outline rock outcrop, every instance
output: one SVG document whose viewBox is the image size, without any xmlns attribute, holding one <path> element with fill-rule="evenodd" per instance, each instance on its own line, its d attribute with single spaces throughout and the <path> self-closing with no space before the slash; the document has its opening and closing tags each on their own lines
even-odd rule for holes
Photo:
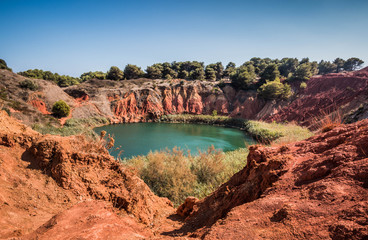
<svg viewBox="0 0 368 240">
<path fill-rule="evenodd" d="M 137 122 L 154 120 L 165 114 L 178 114 L 182 113 L 199 114 L 211 114 L 215 109 L 219 115 L 227 115 L 237 118 L 284 122 L 295 121 L 308 127 L 318 118 L 338 110 L 344 115 L 357 109 L 368 102 L 368 67 L 359 71 L 344 73 L 330 74 L 312 77 L 307 83 L 307 89 L 300 89 L 300 82 L 292 83 L 294 95 L 289 101 L 266 101 L 258 96 L 256 91 L 235 90 L 229 83 L 221 88 L 212 82 L 190 81 L 173 81 L 169 84 L 159 80 L 147 80 L 143 83 L 130 80 L 130 85 L 109 81 L 97 91 L 92 87 L 97 81 L 92 81 L 65 89 L 66 92 L 75 97 L 79 96 L 76 92 L 83 92 L 99 110 L 99 114 L 107 116 L 114 122 Z"/>
<path fill-rule="evenodd" d="M 328 132 L 300 142 L 274 147 L 251 146 L 248 157 L 247 166 L 210 195 L 192 206 L 191 211 L 187 211 L 188 221 L 183 227 L 167 234 L 181 234 L 208 239 L 368 239 L 368 119 L 354 124 L 338 127 Z"/>
<path fill-rule="evenodd" d="M 119 230 L 125 221 L 134 222 L 137 227 L 140 223 L 151 226 L 155 225 L 168 215 L 174 212 L 171 203 L 168 199 L 158 197 L 152 193 L 148 186 L 130 170 L 125 168 L 111 156 L 103 146 L 103 142 L 91 142 L 80 136 L 64 137 L 39 134 L 7 115 L 4 111 L 0 111 L 0 238 L 20 236 L 33 231 L 53 216 L 63 211 L 81 201 L 92 200 L 105 201 L 104 205 L 117 210 L 119 215 L 126 216 L 125 220 L 116 223 Z M 87 213 L 91 215 L 94 210 L 97 216 L 108 216 L 105 224 L 118 218 L 107 210 L 99 211 L 95 208 Z M 79 206 L 54 219 L 59 223 L 65 221 L 63 216 L 69 212 L 85 211 Z M 64 218 L 71 219 L 78 221 L 78 216 L 68 216 Z M 96 203 L 85 203 L 87 208 L 92 205 L 100 206 Z M 44 226 L 42 232 L 49 227 Z"/>
<path fill-rule="evenodd" d="M 138 79 L 121 81 L 99 80 L 91 80 L 81 84 L 62 89 L 50 81 L 35 79 L 41 87 L 37 92 L 19 88 L 19 83 L 25 79 L 24 77 L 5 70 L 0 70 L 0 90 L 8 93 L 9 106 L 15 106 L 14 116 L 30 125 L 37 121 L 45 122 L 50 120 L 43 117 L 50 113 L 54 102 L 61 99 L 67 102 L 71 107 L 71 115 L 61 120 L 62 124 L 67 118 L 86 118 L 102 116 L 108 118 L 112 123 L 131 122 L 142 122 L 154 120 L 165 114 L 179 114 L 183 113 L 196 114 L 211 114 L 214 110 L 220 115 L 228 115 L 232 117 L 259 120 L 285 122 L 295 121 L 302 125 L 309 126 L 314 123 L 316 119 L 335 111 L 339 110 L 341 115 L 348 115 L 352 116 L 350 121 L 356 121 L 368 117 L 368 110 L 364 107 L 368 102 L 368 67 L 359 71 L 329 74 L 321 76 L 314 76 L 308 81 L 306 89 L 300 89 L 300 82 L 291 83 L 295 95 L 289 100 L 267 101 L 259 97 L 256 91 L 247 91 L 234 89 L 229 83 L 219 87 L 216 82 L 197 81 L 161 80 Z"/>
</svg>

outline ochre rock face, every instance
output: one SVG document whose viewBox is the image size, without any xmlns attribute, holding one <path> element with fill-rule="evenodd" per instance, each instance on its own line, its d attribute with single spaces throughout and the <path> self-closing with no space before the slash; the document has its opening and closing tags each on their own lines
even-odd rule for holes
<svg viewBox="0 0 368 240">
<path fill-rule="evenodd" d="M 109 155 L 102 141 L 88 141 L 82 136 L 65 137 L 48 135 L 42 135 L 19 123 L 15 119 L 8 116 L 5 111 L 0 111 L 0 238 L 14 237 L 26 234 L 34 230 L 46 222 L 53 216 L 81 201 L 90 200 L 104 201 L 104 203 L 86 203 L 73 208 L 58 216 L 45 225 L 55 225 L 55 220 L 61 228 L 71 228 L 71 234 L 78 229 L 65 221 L 73 221 L 86 220 L 89 216 L 93 219 L 93 211 L 98 217 L 94 219 L 101 223 L 96 223 L 95 228 L 107 234 L 113 234 L 113 229 L 108 230 L 108 224 L 117 224 L 115 229 L 134 231 L 145 236 L 146 234 L 140 232 L 141 227 L 135 227 L 139 223 L 150 225 L 156 223 L 169 214 L 174 212 L 171 202 L 165 198 L 161 198 L 153 194 L 147 185 L 131 171 Z M 120 220 L 109 210 L 97 210 L 98 206 L 102 207 L 109 206 L 122 214 L 131 216 Z M 80 228 L 94 227 L 94 221 L 81 223 Z M 124 220 L 136 224 L 131 228 L 124 228 Z M 67 216 L 71 214 L 82 213 L 87 210 L 86 217 L 78 216 Z M 45 232 L 51 228 L 45 227 L 40 232 Z M 124 236 L 123 232 L 112 236 Z M 54 231 L 50 231 L 46 236 L 51 236 Z M 107 216 L 106 220 L 102 220 L 103 216 Z M 93 208 L 89 210 L 85 208 Z"/>
<path fill-rule="evenodd" d="M 359 71 L 348 73 L 329 74 L 321 76 L 314 76 L 307 82 L 307 89 L 300 89 L 300 82 L 291 83 L 293 90 L 295 94 L 288 100 L 264 100 L 253 90 L 236 90 L 229 83 L 221 88 L 210 82 L 190 81 L 184 81 L 184 84 L 171 84 L 163 83 L 157 86 L 147 85 L 139 87 L 121 88 L 106 87 L 97 90 L 86 83 L 68 88 L 66 92 L 74 93 L 83 90 L 88 97 L 85 101 L 94 106 L 96 115 L 102 115 L 111 119 L 113 123 L 124 122 L 142 122 L 154 120 L 165 114 L 179 114 L 183 113 L 196 114 L 212 114 L 215 109 L 219 115 L 226 115 L 237 118 L 284 122 L 295 121 L 306 126 L 310 126 L 314 120 L 339 109 L 344 115 L 368 100 L 368 70 L 364 69 Z M 82 97 L 75 95 L 79 99 Z M 78 109 L 78 104 L 74 110 Z"/>
<path fill-rule="evenodd" d="M 29 104 L 30 104 L 38 110 L 43 114 L 51 114 L 47 109 L 46 105 L 42 100 L 38 99 L 34 99 L 30 101 L 29 100 Z"/>
<path fill-rule="evenodd" d="M 108 239 L 115 240 L 124 239 L 139 240 L 153 237 L 151 233 L 145 229 L 145 225 L 137 223 L 133 217 L 129 216 L 118 216 L 106 202 L 89 200 L 77 204 L 62 213 L 56 215 L 32 233 L 21 238 L 24 239 L 32 239 L 47 240 L 51 239 L 55 240 L 74 239 Z"/>
<path fill-rule="evenodd" d="M 176 231 L 185 234 L 189 234 L 206 239 L 366 239 L 368 235 L 368 119 L 349 125 L 343 125 L 323 134 L 317 135 L 306 140 L 286 145 L 271 147 L 251 146 L 246 167 L 235 175 L 228 181 L 207 197 L 191 205 L 190 215 L 186 225 Z"/>
</svg>

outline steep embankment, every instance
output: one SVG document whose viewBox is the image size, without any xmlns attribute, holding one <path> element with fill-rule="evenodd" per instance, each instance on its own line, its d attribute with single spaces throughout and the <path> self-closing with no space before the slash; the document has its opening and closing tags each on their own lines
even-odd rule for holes
<svg viewBox="0 0 368 240">
<path fill-rule="evenodd" d="M 169 200 L 155 196 L 144 182 L 129 170 L 123 167 L 111 157 L 101 143 L 88 141 L 82 137 L 63 137 L 38 134 L 7 115 L 4 111 L 0 111 L 0 238 L 20 236 L 31 232 L 40 227 L 32 236 L 44 239 L 54 234 L 54 225 L 59 225 L 65 229 L 70 229 L 57 239 L 65 239 L 65 235 L 78 237 L 80 233 L 76 231 L 76 227 L 94 229 L 94 236 L 104 236 L 109 233 L 117 238 L 123 236 L 128 231 L 132 236 L 136 233 L 144 236 L 152 233 L 148 231 L 142 232 L 144 224 L 154 226 L 165 216 L 171 213 L 173 209 Z M 53 216 L 69 208 L 79 202 L 83 202 L 47 222 Z M 74 225 L 74 222 L 83 221 L 78 225 Z M 115 213 L 119 213 L 122 217 L 117 217 Z M 115 224 L 110 229 L 110 224 Z M 119 231 L 115 235 L 113 231 Z"/>
<path fill-rule="evenodd" d="M 275 114 L 269 116 L 265 116 L 263 119 L 267 120 L 284 121 L 295 121 L 309 126 L 315 118 L 330 113 L 339 109 L 343 115 L 344 115 L 352 111 L 351 115 L 358 110 L 361 105 L 367 105 L 368 101 L 368 67 L 359 71 L 344 73 L 333 73 L 321 76 L 320 75 L 312 77 L 307 83 L 308 85 L 306 89 L 300 92 L 299 96 L 292 101 L 288 106 L 282 108 Z M 368 117 L 368 111 L 362 111 L 360 115 L 354 117 L 355 121 L 364 119 Z"/>
<path fill-rule="evenodd" d="M 195 236 L 207 239 L 368 239 L 368 119 L 354 124 L 341 126 L 328 132 L 303 141 L 278 147 L 269 147 L 251 146 L 246 167 L 235 175 L 226 183 L 209 196 L 193 205 L 193 201 L 188 201 L 187 206 L 183 205 L 180 212 L 187 216 L 187 223 L 181 228 L 166 234 L 181 234 Z"/>
<path fill-rule="evenodd" d="M 91 143 L 80 137 L 63 137 L 38 134 L 0 111 L 0 238 L 19 237 L 26 239 L 63 239 L 70 238 L 93 239 L 106 238 L 113 239 L 172 238 L 189 237 L 211 239 L 368 239 L 368 120 L 338 127 L 328 132 L 300 142 L 276 147 L 269 147 L 251 146 L 247 166 L 209 196 L 199 201 L 188 201 L 181 214 L 188 216 L 183 226 L 179 217 L 175 216 L 168 200 L 155 196 L 139 178 L 116 162 L 99 143 Z"/>
<path fill-rule="evenodd" d="M 60 99 L 65 100 L 72 108 L 72 112 L 68 118 L 62 119 L 62 123 L 69 118 L 78 118 L 105 117 L 116 123 L 123 122 L 132 122 L 149 121 L 165 114 L 178 114 L 182 113 L 201 114 L 211 114 L 215 109 L 218 114 L 239 118 L 273 121 L 295 121 L 301 124 L 309 126 L 316 118 L 339 109 L 343 115 L 349 113 L 351 121 L 356 121 L 368 117 L 368 110 L 365 106 L 368 102 L 368 67 L 359 71 L 346 73 L 330 74 L 312 77 L 307 83 L 307 89 L 299 89 L 300 82 L 292 82 L 294 96 L 287 101 L 266 101 L 258 96 L 256 91 L 235 90 L 229 83 L 220 88 L 215 82 L 168 80 L 150 80 L 146 79 L 128 80 L 118 82 L 107 80 L 92 80 L 79 85 L 61 89 L 57 85 L 47 81 L 34 79 L 40 87 L 37 91 L 19 88 L 19 83 L 26 78 L 5 70 L 0 70 L 0 87 L 4 93 L 13 115 L 28 124 L 39 122 L 47 123 L 53 120 L 47 117 L 54 102 Z"/>
<path fill-rule="evenodd" d="M 266 101 L 258 96 L 255 91 L 236 91 L 229 83 L 221 88 L 210 82 L 190 81 L 192 82 L 174 80 L 170 83 L 159 80 L 149 81 L 126 81 L 119 83 L 109 81 L 105 85 L 92 81 L 65 89 L 69 95 L 76 97 L 88 96 L 90 102 L 100 110 L 98 114 L 102 114 L 111 118 L 113 122 L 132 122 L 145 121 L 156 118 L 164 114 L 190 113 L 195 114 L 211 114 L 215 109 L 219 114 L 248 119 L 274 121 L 295 121 L 304 125 L 310 125 L 316 118 L 339 109 L 343 115 L 356 110 L 368 102 L 368 68 L 356 72 L 333 74 L 312 77 L 307 83 L 307 89 L 299 89 L 300 82 L 293 83 L 294 96 L 289 101 Z M 355 121 L 365 118 L 366 111 L 360 109 L 360 115 L 355 117 Z M 94 87 L 97 83 L 102 86 L 98 90 Z M 76 117 L 84 114 L 78 114 L 75 109 Z"/>
</svg>

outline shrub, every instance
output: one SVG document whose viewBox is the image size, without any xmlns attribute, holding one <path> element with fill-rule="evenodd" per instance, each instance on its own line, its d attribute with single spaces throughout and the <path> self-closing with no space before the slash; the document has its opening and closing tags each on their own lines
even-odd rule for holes
<svg viewBox="0 0 368 240">
<path fill-rule="evenodd" d="M 116 66 L 112 66 L 108 72 L 107 73 L 106 78 L 112 80 L 122 80 L 124 77 L 124 72 L 117 67 Z"/>
<path fill-rule="evenodd" d="M 277 99 L 281 98 L 286 99 L 290 97 L 291 95 L 291 89 L 290 85 L 286 84 L 282 84 L 279 80 L 274 80 L 276 81 L 268 81 L 264 84 L 258 89 L 258 93 L 264 98 L 269 100 L 270 99 Z"/>
<path fill-rule="evenodd" d="M 158 152 L 150 152 L 146 157 L 140 157 L 130 160 L 128 164 L 135 167 L 139 171 L 140 176 L 151 189 L 158 195 L 162 197 L 167 197 L 177 205 L 184 201 L 186 197 L 193 195 L 193 190 L 196 183 L 196 176 L 190 171 L 191 162 L 191 158 L 184 155 L 182 150 L 175 148 L 171 151 L 167 150 Z"/>
<path fill-rule="evenodd" d="M 6 60 L 0 59 L 0 69 L 4 69 L 12 71 L 12 69 L 8 67 L 6 62 L 4 61 Z"/>
<path fill-rule="evenodd" d="M 30 90 L 34 91 L 38 90 L 39 86 L 38 85 L 35 81 L 28 79 L 27 79 L 23 81 L 19 84 L 21 88 L 29 89 Z"/>
<path fill-rule="evenodd" d="M 216 117 L 218 113 L 217 114 L 217 110 L 213 110 L 212 112 L 212 116 Z"/>
<path fill-rule="evenodd" d="M 157 195 L 168 198 L 177 206 L 183 202 L 187 196 L 194 196 L 198 198 L 202 198 L 208 195 L 231 177 L 235 173 L 245 166 L 248 150 L 244 148 L 229 152 L 224 153 L 215 149 L 212 145 L 207 151 L 199 152 L 199 156 L 185 155 L 182 150 L 175 148 L 172 150 L 150 152 L 147 156 L 138 156 L 126 161 L 125 164 L 137 170 L 139 175 L 145 182 Z"/>
<path fill-rule="evenodd" d="M 64 101 L 62 100 L 58 100 L 60 101 L 55 102 L 52 108 L 52 112 L 55 117 L 60 118 L 68 116 L 70 112 L 70 108 L 68 104 Z"/>
<path fill-rule="evenodd" d="M 301 82 L 300 87 L 301 89 L 305 89 L 307 86 L 308 85 L 304 82 Z"/>
</svg>

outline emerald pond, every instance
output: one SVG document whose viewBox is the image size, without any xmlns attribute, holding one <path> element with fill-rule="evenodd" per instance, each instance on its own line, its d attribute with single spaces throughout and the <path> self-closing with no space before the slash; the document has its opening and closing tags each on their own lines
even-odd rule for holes
<svg viewBox="0 0 368 240">
<path fill-rule="evenodd" d="M 120 158 L 129 158 L 138 155 L 145 155 L 152 151 L 168 149 L 172 149 L 176 146 L 186 151 L 190 149 L 190 153 L 194 155 L 198 153 L 198 150 L 205 151 L 212 145 L 217 149 L 221 149 L 226 152 L 244 147 L 248 144 L 254 143 L 251 137 L 242 131 L 237 129 L 214 126 L 194 124 L 172 123 L 132 123 L 128 124 L 119 124 L 100 127 L 94 129 L 98 135 L 103 129 L 109 134 L 114 136 L 115 142 L 115 147 L 121 146 L 122 152 Z M 112 150 L 111 154 L 117 158 L 120 150 Z"/>
</svg>

